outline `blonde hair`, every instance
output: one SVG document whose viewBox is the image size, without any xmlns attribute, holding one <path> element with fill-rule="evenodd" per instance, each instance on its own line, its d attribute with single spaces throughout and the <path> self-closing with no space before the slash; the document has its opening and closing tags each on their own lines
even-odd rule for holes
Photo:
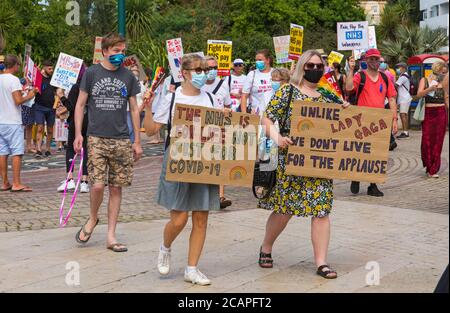
<svg viewBox="0 0 450 313">
<path fill-rule="evenodd" d="M 302 54 L 297 63 L 296 67 L 292 76 L 290 80 L 290 82 L 294 85 L 300 86 L 304 78 L 304 73 L 305 75 L 304 68 L 305 64 L 314 56 L 318 56 L 321 61 L 324 65 L 325 68 L 326 64 L 322 58 L 320 53 L 315 50 L 308 50 Z"/>
<path fill-rule="evenodd" d="M 441 61 L 437 61 L 432 64 L 432 70 L 434 73 L 438 73 L 444 68 L 447 66 L 445 62 Z"/>
<path fill-rule="evenodd" d="M 289 70 L 285 68 L 275 68 L 272 72 L 272 77 L 277 76 L 278 76 L 283 83 L 289 83 L 290 79 L 291 79 Z"/>
<path fill-rule="evenodd" d="M 200 62 L 200 67 L 205 68 L 206 62 L 204 58 L 197 54 L 192 53 L 190 54 L 185 54 L 182 58 L 181 70 L 189 70 L 192 68 L 192 64 L 195 62 Z"/>
<path fill-rule="evenodd" d="M 218 60 L 215 56 L 213 56 L 207 55 L 205 58 L 205 62 L 211 61 L 211 60 L 216 62 L 217 64 Z"/>
</svg>

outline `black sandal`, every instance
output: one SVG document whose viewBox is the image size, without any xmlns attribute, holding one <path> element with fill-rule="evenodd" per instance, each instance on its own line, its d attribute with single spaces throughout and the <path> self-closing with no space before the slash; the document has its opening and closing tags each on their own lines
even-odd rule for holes
<svg viewBox="0 0 450 313">
<path fill-rule="evenodd" d="M 318 268 L 316 274 L 326 279 L 336 279 L 337 277 L 337 272 L 331 269 L 331 267 L 327 265 L 323 265 L 319 267 Z M 330 274 L 336 274 L 336 276 L 327 276 Z M 324 268 L 328 268 L 330 270 L 327 270 L 323 271 Z"/>
<path fill-rule="evenodd" d="M 87 232 L 85 228 L 89 220 L 89 218 L 86 222 L 76 234 L 76 241 L 81 244 L 86 244 L 89 240 L 90 239 L 93 232 L 93 231 L 98 224 L 99 223 L 99 219 L 97 219 L 97 221 L 94 227 L 91 232 Z M 83 240 L 80 239 L 80 235 L 82 231 L 84 235 L 84 237 L 87 237 L 87 239 Z"/>
<path fill-rule="evenodd" d="M 262 252 L 262 246 L 260 249 L 259 259 L 258 263 L 260 267 L 265 268 L 273 268 L 273 260 L 271 254 L 272 253 L 266 253 Z"/>
</svg>

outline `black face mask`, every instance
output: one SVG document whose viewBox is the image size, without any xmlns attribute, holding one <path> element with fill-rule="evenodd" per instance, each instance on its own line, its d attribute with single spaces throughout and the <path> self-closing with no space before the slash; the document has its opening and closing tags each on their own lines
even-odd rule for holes
<svg viewBox="0 0 450 313">
<path fill-rule="evenodd" d="M 322 70 L 305 70 L 304 78 L 309 82 L 314 83 L 318 83 L 320 80 L 324 73 L 324 71 Z"/>
</svg>

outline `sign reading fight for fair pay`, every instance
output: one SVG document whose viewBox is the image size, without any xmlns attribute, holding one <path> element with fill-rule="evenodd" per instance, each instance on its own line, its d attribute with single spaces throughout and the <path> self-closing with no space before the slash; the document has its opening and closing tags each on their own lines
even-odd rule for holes
<svg viewBox="0 0 450 313">
<path fill-rule="evenodd" d="M 207 40 L 207 55 L 216 57 L 218 61 L 218 76 L 229 76 L 231 67 L 232 59 L 232 41 Z"/>
<path fill-rule="evenodd" d="M 304 35 L 303 26 L 298 25 L 294 24 L 291 23 L 290 30 L 290 36 L 289 55 L 289 59 L 292 60 L 298 60 L 301 54 L 302 54 L 303 44 L 303 37 Z"/>
<path fill-rule="evenodd" d="M 363 21 L 361 22 L 353 22 L 337 23 L 337 38 L 338 50 L 346 50 L 367 49 L 369 45 L 368 38 L 368 21 Z"/>
<path fill-rule="evenodd" d="M 209 184 L 252 187 L 255 162 L 257 156 L 259 116 L 252 114 L 233 112 L 224 112 L 223 110 L 190 105 L 176 104 L 174 113 L 173 126 L 170 138 L 169 156 L 167 162 L 166 180 L 174 181 Z"/>
<path fill-rule="evenodd" d="M 287 174 L 301 176 L 358 181 L 365 181 L 373 183 L 383 183 L 386 179 L 388 164 L 389 146 L 392 122 L 392 114 L 390 110 L 352 106 L 344 109 L 338 104 L 299 101 L 295 101 L 292 114 L 291 131 L 290 136 L 294 143 L 289 148 L 286 163 Z"/>
</svg>

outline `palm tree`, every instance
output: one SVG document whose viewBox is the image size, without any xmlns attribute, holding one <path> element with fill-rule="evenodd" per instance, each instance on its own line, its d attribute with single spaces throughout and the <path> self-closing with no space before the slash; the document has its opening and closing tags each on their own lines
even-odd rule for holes
<svg viewBox="0 0 450 313">
<path fill-rule="evenodd" d="M 0 2 L 0 53 L 1 53 L 6 45 L 6 41 L 8 36 L 7 32 L 13 27 L 13 24 L 16 18 L 15 11 L 7 2 Z"/>
<path fill-rule="evenodd" d="M 443 47 L 448 46 L 448 37 L 445 29 L 430 29 L 429 27 L 421 28 L 415 25 L 410 26 L 400 25 L 395 33 L 395 39 L 387 39 L 382 42 L 381 47 L 384 55 L 393 63 L 402 62 L 406 62 L 408 58 L 414 55 L 425 53 L 437 53 Z"/>
</svg>

